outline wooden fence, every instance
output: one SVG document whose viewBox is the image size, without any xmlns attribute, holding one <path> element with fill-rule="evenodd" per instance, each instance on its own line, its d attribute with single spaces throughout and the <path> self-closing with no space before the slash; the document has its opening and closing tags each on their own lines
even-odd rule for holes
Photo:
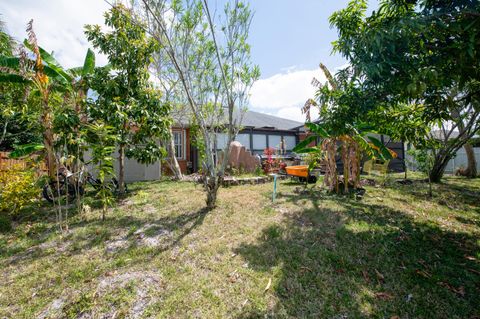
<svg viewBox="0 0 480 319">
<path fill-rule="evenodd" d="M 32 163 L 36 161 L 37 159 L 36 155 L 25 158 L 19 159 L 13 159 L 9 158 L 9 152 L 0 152 L 0 173 L 13 168 L 22 170 L 27 168 L 32 167 Z M 42 175 L 47 172 L 47 168 L 45 162 L 41 161 L 40 165 L 36 164 L 38 175 Z"/>
</svg>

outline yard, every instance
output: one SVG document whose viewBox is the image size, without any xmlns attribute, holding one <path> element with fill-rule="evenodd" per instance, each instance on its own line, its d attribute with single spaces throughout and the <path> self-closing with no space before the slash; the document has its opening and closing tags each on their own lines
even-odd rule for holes
<svg viewBox="0 0 480 319">
<path fill-rule="evenodd" d="M 59 234 L 52 208 L 47 206 L 26 211 L 12 231 L 0 233 L 0 265 L 2 272 L 0 283 L 0 317 L 31 318 L 69 317 L 88 318 L 156 317 L 183 318 L 320 318 L 351 318 L 364 317 L 389 318 L 479 318 L 480 311 L 480 181 L 447 176 L 443 183 L 434 186 L 434 199 L 426 198 L 427 184 L 417 179 L 412 186 L 393 182 L 387 187 L 369 186 L 362 200 L 327 194 L 318 190 L 306 192 L 302 186 L 286 180 L 279 183 L 276 203 L 271 203 L 272 184 L 238 186 L 220 189 L 218 208 L 206 213 L 202 210 L 205 197 L 201 187 L 192 183 L 163 181 L 130 185 L 130 194 L 107 213 L 107 221 L 103 222 L 94 203 L 82 213 L 71 217 L 69 231 L 63 236 Z"/>
</svg>

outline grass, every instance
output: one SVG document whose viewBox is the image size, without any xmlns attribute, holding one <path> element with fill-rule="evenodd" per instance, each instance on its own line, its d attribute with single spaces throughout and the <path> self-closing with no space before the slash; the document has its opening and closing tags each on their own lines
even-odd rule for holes
<svg viewBox="0 0 480 319">
<path fill-rule="evenodd" d="M 26 212 L 13 230 L 0 233 L 0 266 L 2 270 L 0 285 L 0 317 L 15 318 L 96 318 L 100 317 L 217 318 L 361 318 L 477 318 L 480 314 L 480 181 L 449 177 L 444 183 L 434 186 L 434 198 L 427 198 L 427 184 L 417 180 L 411 186 L 392 182 L 386 187 L 369 186 L 363 200 L 335 196 L 288 181 L 280 181 L 276 203 L 271 203 L 272 184 L 238 186 L 220 190 L 218 208 L 207 213 L 203 210 L 204 196 L 201 188 L 191 183 L 156 182 L 133 184 L 131 194 L 108 213 L 106 222 L 100 220 L 100 212 L 94 208 L 71 217 L 68 234 L 58 233 L 52 208 L 47 206 Z"/>
</svg>

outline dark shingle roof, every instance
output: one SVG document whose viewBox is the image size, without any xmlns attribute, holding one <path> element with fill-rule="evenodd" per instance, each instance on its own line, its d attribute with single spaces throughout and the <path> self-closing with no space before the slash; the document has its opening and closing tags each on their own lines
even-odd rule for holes
<svg viewBox="0 0 480 319">
<path fill-rule="evenodd" d="M 303 123 L 263 113 L 252 111 L 246 111 L 243 115 L 241 126 L 245 128 L 265 129 L 284 130 L 295 130 L 299 128 L 299 127 L 303 127 Z M 179 118 L 174 117 L 176 125 L 185 126 L 189 126 L 189 117 L 184 114 Z"/>
<path fill-rule="evenodd" d="M 263 113 L 252 111 L 248 111 L 243 115 L 242 127 L 264 128 L 268 128 L 280 130 L 291 130 L 303 125 L 303 123 Z"/>
</svg>

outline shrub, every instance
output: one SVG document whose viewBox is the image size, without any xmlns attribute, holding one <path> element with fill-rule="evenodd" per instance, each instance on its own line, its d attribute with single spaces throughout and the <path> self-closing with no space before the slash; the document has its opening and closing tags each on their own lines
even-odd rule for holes
<svg viewBox="0 0 480 319">
<path fill-rule="evenodd" d="M 40 194 L 40 190 L 37 184 L 37 178 L 34 169 L 24 169 L 19 166 L 14 166 L 6 170 L 0 172 L 0 211 L 13 215 L 25 207 L 36 201 Z"/>
<path fill-rule="evenodd" d="M 279 169 L 280 162 L 278 158 L 274 158 L 274 155 L 276 155 L 276 152 L 274 148 L 268 148 L 264 149 L 263 154 L 268 157 L 267 158 L 267 159 L 263 161 L 263 170 L 265 174 L 267 174 L 278 171 Z"/>
</svg>

